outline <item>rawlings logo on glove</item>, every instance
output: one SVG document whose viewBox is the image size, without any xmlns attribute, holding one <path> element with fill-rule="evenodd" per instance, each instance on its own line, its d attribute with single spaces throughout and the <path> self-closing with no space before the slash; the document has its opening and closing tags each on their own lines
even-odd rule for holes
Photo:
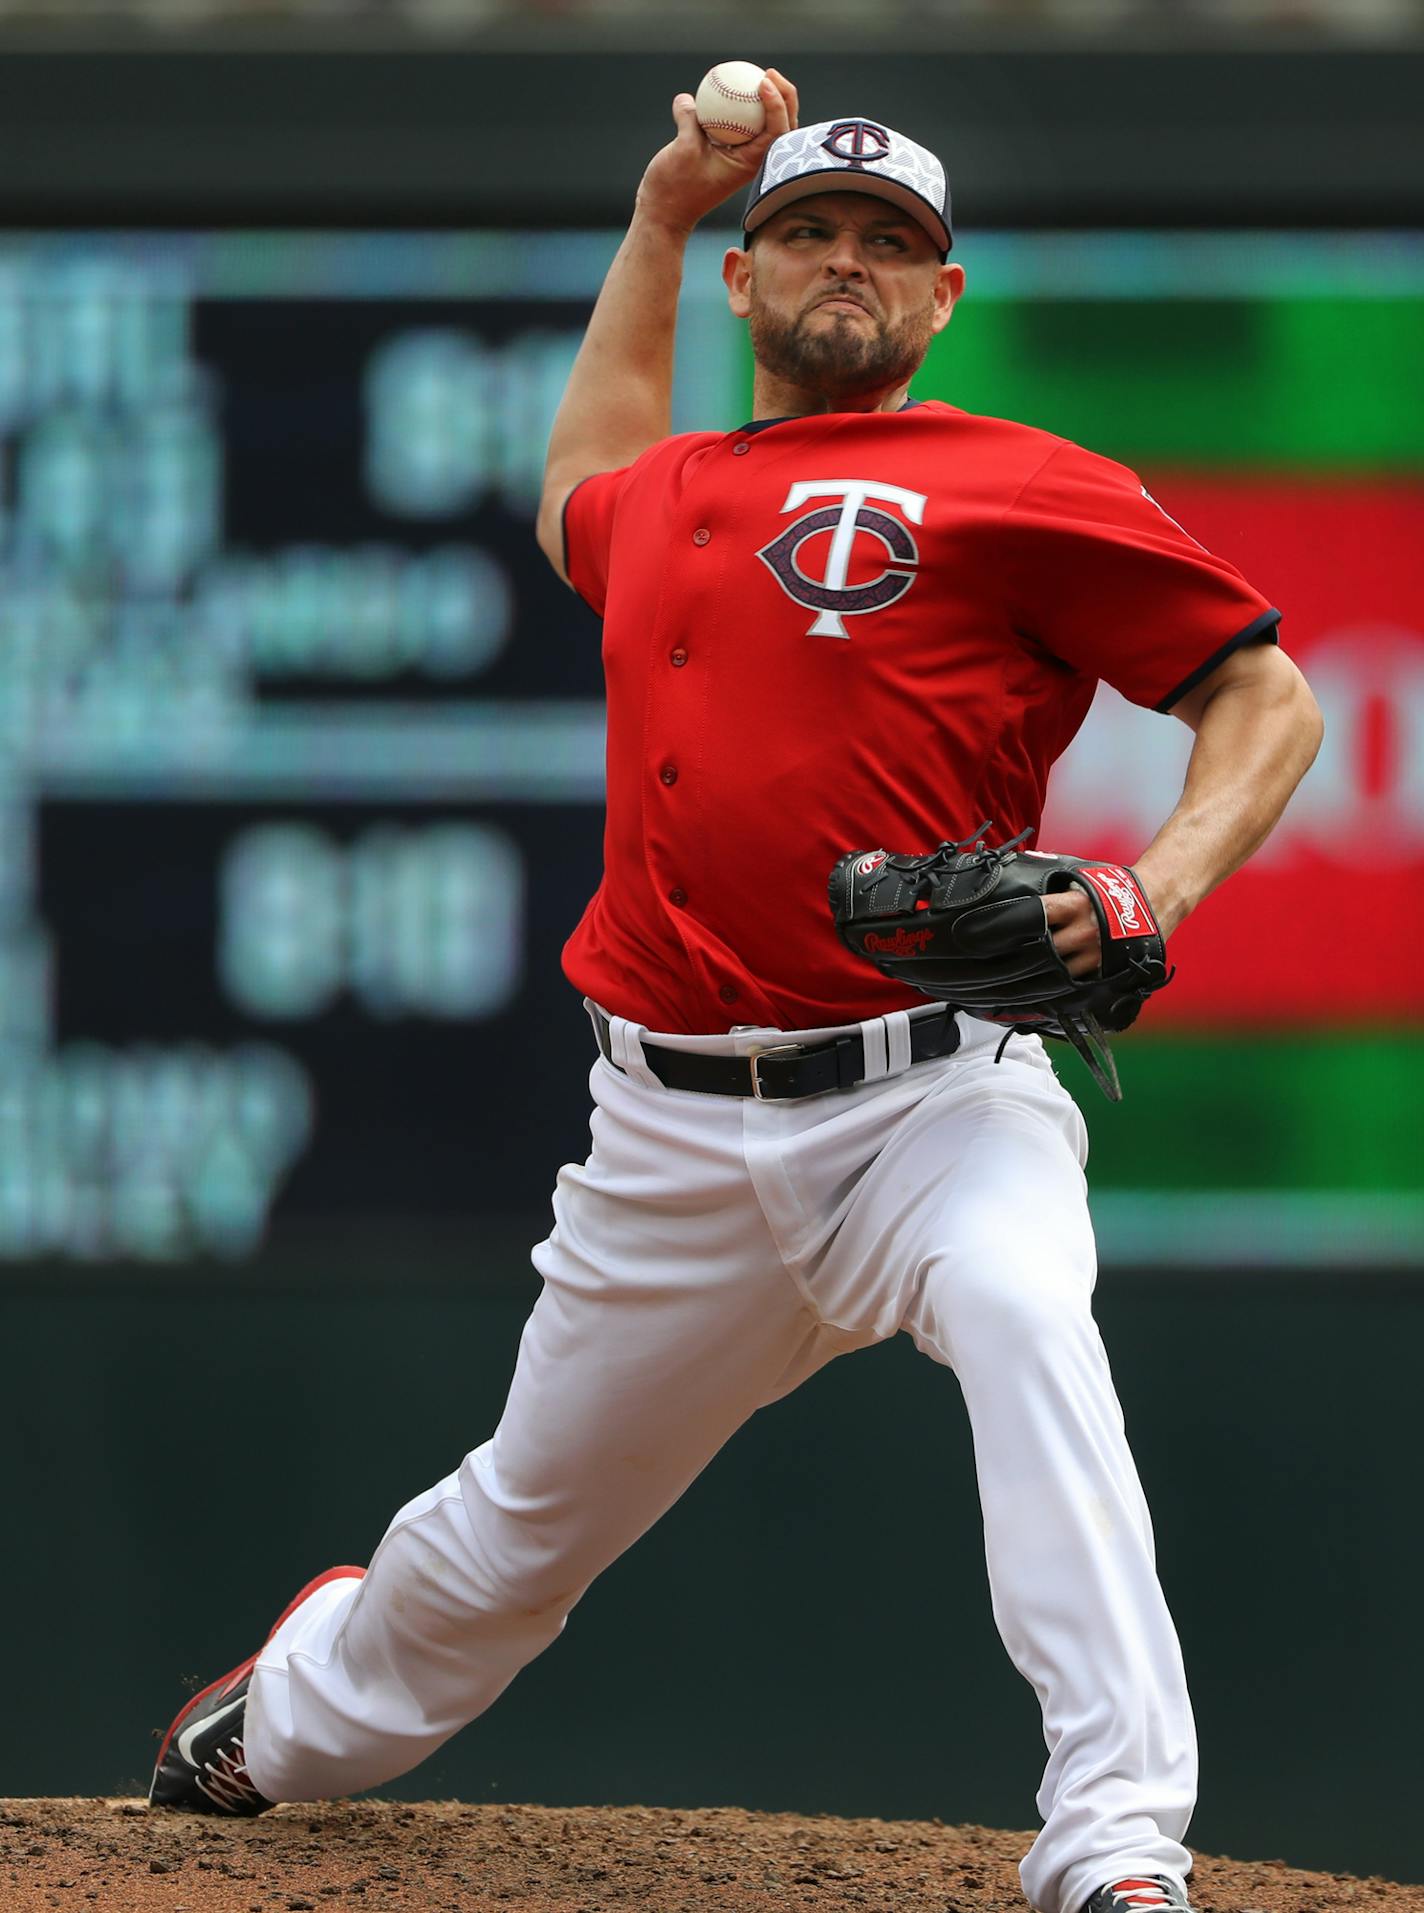
<svg viewBox="0 0 1424 1913">
<path fill-rule="evenodd" d="M 1134 871 L 1123 865 L 1019 850 L 1030 831 L 993 850 L 984 844 L 987 822 L 974 837 L 919 855 L 857 850 L 842 855 L 829 876 L 829 899 L 836 928 L 847 947 L 896 980 L 1009 1030 L 1060 1038 L 1074 1044 L 1109 1100 L 1122 1099 L 1116 1067 L 1105 1033 L 1127 1029 L 1149 996 L 1170 981 L 1163 938 Z M 1098 920 L 1102 955 L 1096 975 L 1074 978 L 1053 945 L 1043 898 L 1071 887 L 1086 893 Z"/>
<path fill-rule="evenodd" d="M 928 942 L 933 939 L 934 932 L 930 929 L 910 931 L 898 929 L 893 936 L 884 937 L 872 932 L 866 933 L 862 941 L 862 948 L 865 953 L 882 953 L 903 956 L 922 955 Z"/>
<path fill-rule="evenodd" d="M 1156 923 L 1132 872 L 1124 867 L 1084 864 L 1077 872 L 1078 882 L 1091 886 L 1105 905 L 1110 935 L 1119 938 L 1157 930 Z"/>
</svg>

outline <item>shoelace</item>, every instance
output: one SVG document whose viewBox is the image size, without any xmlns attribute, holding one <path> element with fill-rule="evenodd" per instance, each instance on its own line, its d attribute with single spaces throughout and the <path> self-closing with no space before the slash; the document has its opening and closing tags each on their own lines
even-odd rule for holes
<svg viewBox="0 0 1424 1913">
<path fill-rule="evenodd" d="M 1155 1909 L 1171 1908 L 1173 1902 L 1167 1889 L 1159 1881 L 1142 1879 L 1126 1879 L 1112 1884 L 1110 1889 L 1115 1903 L 1132 1908 Z"/>
<path fill-rule="evenodd" d="M 237 1738 L 229 1746 L 216 1751 L 215 1760 L 204 1763 L 203 1771 L 195 1773 L 195 1785 L 222 1810 L 231 1813 L 238 1813 L 262 1800 L 246 1769 L 244 1742 Z"/>
</svg>

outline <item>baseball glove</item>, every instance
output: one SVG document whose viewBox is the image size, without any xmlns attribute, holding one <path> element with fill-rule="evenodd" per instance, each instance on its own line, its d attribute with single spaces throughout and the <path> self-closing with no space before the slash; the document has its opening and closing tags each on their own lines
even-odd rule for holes
<svg viewBox="0 0 1424 1913">
<path fill-rule="evenodd" d="M 836 862 L 829 879 L 830 906 L 837 930 L 848 948 L 894 979 L 981 1018 L 1007 1026 L 1005 1034 L 1030 1033 L 1066 1040 L 1078 1050 L 1105 1096 L 1120 1102 L 1121 1088 L 1106 1033 L 1127 1029 L 1149 996 L 1170 981 L 1163 938 L 1134 872 L 1124 865 L 1020 850 L 1030 831 L 995 849 L 986 847 L 987 822 L 971 839 L 943 843 L 932 853 L 895 855 L 882 850 L 848 852 Z M 1053 946 L 1043 898 L 1072 886 L 1087 894 L 1098 920 L 1103 957 L 1097 974 L 1074 978 Z"/>
</svg>

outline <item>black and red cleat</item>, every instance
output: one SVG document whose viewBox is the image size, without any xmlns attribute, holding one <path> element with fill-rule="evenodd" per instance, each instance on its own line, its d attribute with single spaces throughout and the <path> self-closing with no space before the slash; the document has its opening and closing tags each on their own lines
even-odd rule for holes
<svg viewBox="0 0 1424 1913">
<path fill-rule="evenodd" d="M 1083 1913 L 1197 1913 L 1181 1888 L 1166 1876 L 1128 1877 L 1108 1883 L 1094 1892 L 1084 1905 Z"/>
<path fill-rule="evenodd" d="M 247 1772 L 243 1737 L 247 1694 L 258 1654 L 253 1653 L 236 1668 L 195 1695 L 173 1720 L 160 1746 L 148 1797 L 150 1806 L 202 1812 L 249 1816 L 261 1813 L 274 1804 L 259 1793 Z M 363 1578 L 364 1567 L 344 1566 L 328 1570 L 304 1586 L 273 1623 L 268 1640 L 306 1599 L 333 1580 Z"/>
</svg>

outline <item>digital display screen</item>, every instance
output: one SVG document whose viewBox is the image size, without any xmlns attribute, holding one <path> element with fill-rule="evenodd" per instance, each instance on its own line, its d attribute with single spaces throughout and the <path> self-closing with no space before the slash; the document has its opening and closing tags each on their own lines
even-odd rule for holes
<svg viewBox="0 0 1424 1913">
<path fill-rule="evenodd" d="M 409 1227 L 546 1213 L 554 1170 L 586 1147 L 588 1023 L 559 969 L 560 949 L 600 876 L 604 737 L 598 623 L 538 552 L 533 521 L 549 429 L 617 233 L 0 233 L 0 1262 L 247 1260 L 284 1224 Z M 965 235 L 969 291 L 915 382 L 916 395 L 1041 425 L 1133 466 L 1172 516 L 1266 591 L 1326 713 L 1326 749 L 1267 847 L 1173 939 L 1179 975 L 1132 1034 L 1124 1072 L 1153 1122 L 1122 1121 L 1087 1098 L 1100 1241 L 1135 1256 L 1170 1204 L 1193 1256 L 1306 1258 L 1374 1237 L 1394 1260 L 1424 1253 L 1414 1122 L 1424 1048 L 1420 675 L 1424 649 L 1424 430 L 1424 240 L 1417 235 L 1088 234 Z M 1044 847 L 1133 859 L 1175 803 L 1191 741 L 1186 729 L 1105 692 L 1050 782 Z M 746 332 L 727 315 L 714 234 L 690 247 L 680 310 L 673 429 L 733 429 L 752 409 Z M 1319 900 L 1357 891 L 1361 870 L 1392 935 L 1344 935 Z"/>
<path fill-rule="evenodd" d="M 0 1257 L 247 1256 L 260 1242 L 279 1195 L 284 1216 L 440 1217 L 548 1202 L 547 1108 L 583 1077 L 589 1027 L 558 972 L 558 951 L 599 877 L 604 772 L 599 625 L 538 551 L 532 529 L 549 429 L 608 259 L 589 236 L 114 235 L 0 239 L 0 550 Z M 689 272 L 681 410 L 736 386 L 733 328 L 707 332 L 717 279 Z"/>
</svg>

